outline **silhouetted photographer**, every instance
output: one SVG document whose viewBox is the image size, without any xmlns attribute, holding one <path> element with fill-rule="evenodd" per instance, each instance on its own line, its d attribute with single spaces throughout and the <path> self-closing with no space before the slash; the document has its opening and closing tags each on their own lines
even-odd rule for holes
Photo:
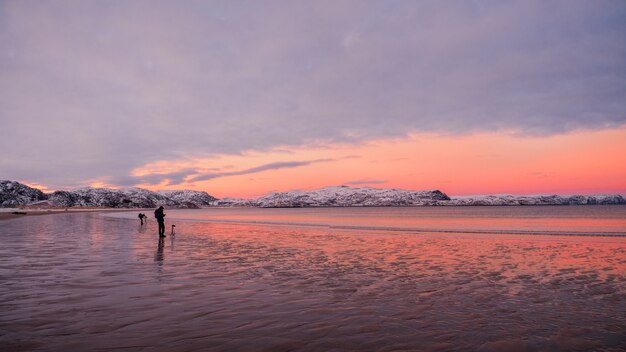
<svg viewBox="0 0 626 352">
<path fill-rule="evenodd" d="M 141 213 L 138 216 L 139 220 L 140 218 L 141 224 L 142 225 L 144 225 L 144 220 L 146 224 L 147 222 L 147 216 L 145 214 Z"/>
<path fill-rule="evenodd" d="M 154 214 L 156 219 L 157 219 L 158 225 L 159 237 L 166 237 L 164 233 L 165 233 L 165 229 L 164 218 L 166 215 L 164 212 L 164 208 L 165 207 L 161 206 L 159 208 L 155 210 Z"/>
</svg>

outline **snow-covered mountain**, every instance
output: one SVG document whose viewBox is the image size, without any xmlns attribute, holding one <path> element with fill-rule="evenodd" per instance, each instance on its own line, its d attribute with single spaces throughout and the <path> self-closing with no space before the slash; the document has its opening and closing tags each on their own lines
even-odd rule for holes
<svg viewBox="0 0 626 352">
<path fill-rule="evenodd" d="M 147 190 L 138 188 L 117 189 L 101 188 L 91 188 L 87 187 L 71 191 L 56 191 L 50 195 L 49 200 L 51 205 L 68 207 L 73 206 L 87 206 L 100 207 L 123 208 L 148 208 L 155 207 L 159 205 L 178 206 L 178 202 L 172 200 L 161 194 Z"/>
<path fill-rule="evenodd" d="M 192 204 L 197 207 L 204 207 L 211 206 L 218 199 L 205 192 L 201 191 L 187 190 L 174 190 L 170 191 L 164 191 L 158 192 L 163 195 L 169 199 L 174 201 L 180 204 Z"/>
<path fill-rule="evenodd" d="M 39 190 L 14 181 L 2 180 L 0 183 L 0 207 L 9 207 L 26 204 L 37 201 L 45 200 L 48 198 L 46 194 Z"/>
<path fill-rule="evenodd" d="M 298 191 L 280 192 L 272 193 L 257 199 L 251 200 L 243 200 L 243 202 L 253 206 L 264 207 L 319 207 L 376 206 L 403 206 L 436 205 L 442 201 L 446 201 L 450 199 L 447 195 L 438 190 L 418 191 L 414 191 L 395 189 L 384 189 L 364 187 L 360 188 L 353 188 L 345 186 L 330 187 L 309 191 Z M 232 205 L 238 205 L 235 200 Z"/>
<path fill-rule="evenodd" d="M 435 205 L 441 206 L 530 205 L 576 205 L 599 204 L 626 204 L 626 200 L 620 195 L 573 195 L 569 196 L 549 195 L 526 196 L 502 195 L 450 197 L 438 190 L 416 191 L 396 189 L 386 189 L 365 187 L 355 188 L 346 186 L 330 187 L 308 191 L 275 192 L 256 199 L 247 199 L 229 198 L 217 199 L 205 192 L 187 190 L 154 192 L 139 188 L 114 189 L 104 188 L 84 188 L 71 191 L 56 191 L 48 195 L 38 190 L 14 181 L 0 181 L 0 207 L 11 207 L 46 200 L 49 205 L 66 207 L 77 206 L 124 208 L 152 208 L 161 205 L 176 208 L 197 208 L 213 206 L 231 207 L 362 207 L 385 206 L 412 206 Z"/>
<path fill-rule="evenodd" d="M 179 208 L 198 208 L 208 206 L 216 199 L 205 192 L 188 190 L 155 192 L 139 188 L 114 189 L 104 188 L 84 188 L 71 191 L 57 191 L 51 194 L 49 200 L 52 205 L 63 206 L 90 206 L 120 208 L 153 208 L 161 205 Z"/>
<path fill-rule="evenodd" d="M 507 206 L 516 205 L 595 205 L 626 204 L 626 200 L 620 195 L 609 195 L 602 194 L 598 195 L 572 195 L 568 196 L 552 195 L 519 196 L 513 195 L 499 195 L 479 196 L 453 197 L 449 202 L 440 205 L 458 205 L 462 206 L 493 205 L 503 205 Z"/>
<path fill-rule="evenodd" d="M 474 206 L 497 205 L 509 206 L 520 205 L 557 205 L 626 204 L 626 200 L 620 195 L 574 195 L 570 196 L 548 195 L 527 196 L 499 195 L 459 197 L 449 197 L 445 194 L 437 190 L 427 191 L 413 191 L 394 189 L 382 189 L 365 187 L 361 188 L 352 188 L 344 186 L 307 191 L 276 192 L 256 199 L 225 198 L 212 203 L 217 206 L 246 206 L 269 207 L 316 207 L 333 206 L 337 207 L 354 206 L 414 206 L 427 205 L 450 206 Z"/>
<path fill-rule="evenodd" d="M 48 195 L 38 190 L 14 181 L 0 181 L 0 206 L 7 207 L 25 205 L 38 201 L 47 200 L 47 205 L 66 207 L 78 206 L 124 208 L 151 208 L 161 205 L 178 208 L 197 208 L 209 206 L 217 199 L 205 192 L 188 190 L 155 192 L 139 188 L 114 189 L 104 188 L 83 188 L 71 191 L 56 191 Z"/>
<path fill-rule="evenodd" d="M 227 197 L 218 199 L 212 202 L 211 206 L 224 207 L 257 207 L 256 200 L 252 199 L 246 199 L 238 198 Z"/>
</svg>

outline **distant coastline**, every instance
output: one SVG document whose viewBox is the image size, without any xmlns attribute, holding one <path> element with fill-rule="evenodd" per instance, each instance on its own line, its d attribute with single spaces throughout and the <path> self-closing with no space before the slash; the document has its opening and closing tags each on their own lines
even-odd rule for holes
<svg viewBox="0 0 626 352">
<path fill-rule="evenodd" d="M 329 187 L 307 191 L 276 192 L 254 199 L 226 198 L 219 199 L 203 191 L 187 190 L 156 192 L 139 188 L 112 189 L 106 188 L 83 188 L 71 191 L 56 191 L 48 194 L 16 181 L 0 181 L 0 208 L 20 208 L 52 210 L 70 208 L 75 209 L 86 208 L 109 209 L 132 209 L 153 208 L 160 205 L 173 208 L 244 207 L 279 208 L 348 207 L 401 207 L 424 206 L 520 206 L 543 205 L 613 205 L 626 204 L 626 200 L 622 195 L 612 194 L 580 195 L 499 195 L 451 197 L 438 190 L 406 190 L 390 188 L 351 187 L 345 186 Z"/>
<path fill-rule="evenodd" d="M 78 213 L 93 212 L 109 212 L 113 211 L 117 212 L 128 211 L 136 211 L 141 209 L 139 208 L 128 209 L 116 208 L 92 208 L 82 207 L 68 208 L 50 207 L 44 208 L 38 207 L 20 206 L 22 207 L 10 208 L 0 208 L 0 220 L 5 220 L 27 216 L 47 215 L 56 214 Z"/>
</svg>

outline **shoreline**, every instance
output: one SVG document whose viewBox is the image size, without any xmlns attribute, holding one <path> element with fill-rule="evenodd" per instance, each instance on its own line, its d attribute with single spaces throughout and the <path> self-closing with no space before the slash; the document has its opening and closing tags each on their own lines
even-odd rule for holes
<svg viewBox="0 0 626 352">
<path fill-rule="evenodd" d="M 0 221 L 30 216 L 50 215 L 57 214 L 77 213 L 94 212 L 119 212 L 142 211 L 148 210 L 145 208 L 140 209 L 118 208 L 97 208 L 86 207 L 82 208 L 52 208 L 48 209 L 44 208 L 35 208 L 31 209 L 27 208 L 7 208 L 11 210 L 6 212 L 0 211 Z"/>
<path fill-rule="evenodd" d="M 443 234 L 457 234 L 476 235 L 480 234 L 499 235 L 612 237 L 626 237 L 625 222 L 620 219 L 626 208 L 607 208 L 608 212 L 618 214 L 609 216 L 604 220 L 600 219 L 594 220 L 587 219 L 589 212 L 576 208 L 564 212 L 556 207 L 552 208 L 554 217 L 545 218 L 543 211 L 520 207 L 513 213 L 503 207 L 493 207 L 493 210 L 469 209 L 459 209 L 463 212 L 450 212 L 442 208 L 420 208 L 414 207 L 415 211 L 407 212 L 401 208 L 382 207 L 377 209 L 356 207 L 338 213 L 335 209 L 315 208 L 227 208 L 217 209 L 213 208 L 182 210 L 173 209 L 168 215 L 167 222 L 176 224 L 180 222 L 221 224 L 310 228 L 321 228 L 331 231 L 369 231 L 402 234 L 416 233 Z M 124 213 L 108 213 L 101 216 L 136 220 L 134 216 Z M 568 227 L 559 217 L 584 219 L 588 223 L 582 227 L 572 219 Z M 591 215 L 599 213 L 606 215 L 606 211 L 598 207 L 590 208 Z M 541 226 L 530 226 L 527 219 L 534 219 L 531 223 L 539 221 Z M 458 216 L 464 220 L 459 224 L 450 221 Z"/>
</svg>

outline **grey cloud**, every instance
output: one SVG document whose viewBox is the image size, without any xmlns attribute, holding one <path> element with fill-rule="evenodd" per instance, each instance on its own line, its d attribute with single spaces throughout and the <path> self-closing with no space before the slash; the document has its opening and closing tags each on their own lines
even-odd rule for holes
<svg viewBox="0 0 626 352">
<path fill-rule="evenodd" d="M 471 133 L 478 131 L 516 130 L 521 135 L 549 135 L 579 129 L 597 129 L 621 126 L 626 122 L 626 40 L 626 1 L 556 1 L 458 2 L 422 1 L 258 1 L 254 2 L 210 1 L 121 1 L 82 2 L 81 1 L 0 1 L 0 148 L 5 152 L 0 161 L 0 177 L 58 185 L 79 184 L 85 180 L 126 175 L 135 167 L 152 161 L 270 149 L 276 146 L 301 145 L 320 140 L 348 142 L 374 138 L 402 136 L 411 132 Z"/>
<path fill-rule="evenodd" d="M 113 177 L 107 179 L 107 182 L 113 185 L 124 187 L 147 183 L 148 184 L 159 184 L 164 181 L 167 181 L 167 185 L 171 186 L 183 183 L 186 178 L 191 175 L 197 174 L 196 169 L 184 169 L 179 171 L 170 173 L 151 174 L 139 176 L 135 176 L 129 175 L 125 176 Z"/>
<path fill-rule="evenodd" d="M 323 158 L 325 159 L 319 159 L 303 161 L 275 162 L 247 169 L 237 171 L 217 173 L 210 173 L 198 175 L 193 177 L 190 181 L 194 182 L 208 180 L 217 178 L 222 177 L 243 175 L 256 173 L 264 171 L 281 169 L 288 168 L 292 168 L 310 165 L 316 163 L 336 161 L 337 159 Z"/>
</svg>

